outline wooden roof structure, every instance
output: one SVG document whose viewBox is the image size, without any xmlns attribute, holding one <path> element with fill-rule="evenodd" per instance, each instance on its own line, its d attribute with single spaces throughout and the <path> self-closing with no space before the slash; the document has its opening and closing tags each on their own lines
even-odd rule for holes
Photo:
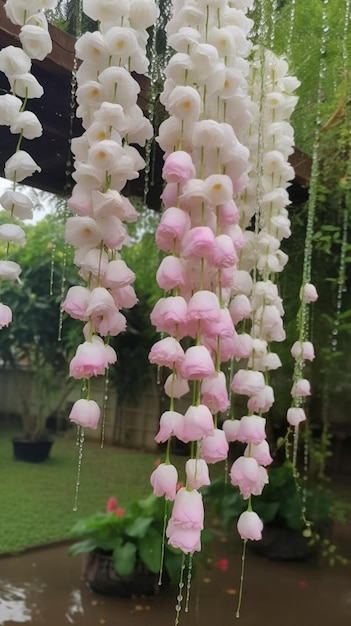
<svg viewBox="0 0 351 626">
<path fill-rule="evenodd" d="M 35 112 L 43 126 L 43 133 L 41 137 L 32 141 L 23 139 L 21 147 L 29 153 L 42 169 L 41 173 L 37 173 L 24 182 L 40 189 L 61 195 L 68 195 L 74 182 L 71 177 L 70 166 L 70 138 L 81 135 L 83 131 L 80 121 L 71 112 L 72 71 L 74 60 L 74 50 L 75 38 L 68 34 L 50 25 L 49 28 L 53 46 L 52 51 L 43 61 L 32 61 L 32 72 L 44 89 L 44 94 L 41 98 L 28 100 L 26 109 Z M 296 149 L 290 160 L 295 169 L 296 178 L 289 191 L 293 201 L 303 201 L 308 195 L 304 188 L 309 182 L 311 165 L 309 158 Z M 0 3 L 0 49 L 9 45 L 19 46 L 19 27 L 13 24 L 7 19 L 2 3 Z M 0 176 L 3 176 L 4 163 L 14 153 L 18 137 L 10 133 L 8 126 L 0 126 Z M 160 205 L 162 157 L 158 149 L 156 156 L 155 179 L 148 194 L 148 205 L 159 210 Z M 148 79 L 142 75 L 137 77 L 141 90 L 138 103 L 145 110 L 147 99 Z M 143 195 L 143 174 L 138 181 L 131 182 L 129 191 L 138 195 Z M 9 93 L 9 84 L 5 75 L 0 71 L 0 94 Z"/>
</svg>

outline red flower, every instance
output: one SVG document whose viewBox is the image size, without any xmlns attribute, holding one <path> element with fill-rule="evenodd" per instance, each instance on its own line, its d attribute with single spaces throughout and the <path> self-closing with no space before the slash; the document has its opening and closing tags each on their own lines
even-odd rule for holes
<svg viewBox="0 0 351 626">
<path fill-rule="evenodd" d="M 220 571 L 224 571 L 223 572 L 228 570 L 229 563 L 228 559 L 224 558 L 222 558 L 215 562 L 215 567 L 217 567 Z"/>
<path fill-rule="evenodd" d="M 110 497 L 107 502 L 106 509 L 106 513 L 110 513 L 115 511 L 118 505 L 117 500 L 115 497 Z"/>
<path fill-rule="evenodd" d="M 115 509 L 115 513 L 117 517 L 123 517 L 124 513 L 124 508 L 120 507 L 118 507 Z"/>
</svg>

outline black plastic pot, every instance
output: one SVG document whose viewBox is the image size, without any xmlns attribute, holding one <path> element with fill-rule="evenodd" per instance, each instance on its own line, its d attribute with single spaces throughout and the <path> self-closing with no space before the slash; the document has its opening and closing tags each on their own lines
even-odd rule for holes
<svg viewBox="0 0 351 626">
<path fill-rule="evenodd" d="M 17 460 L 35 463 L 39 463 L 45 461 L 49 458 L 50 451 L 53 444 L 53 440 L 47 439 L 34 441 L 18 438 L 12 438 L 14 457 Z"/>
<path fill-rule="evenodd" d="M 96 593 L 108 595 L 115 595 L 120 597 L 143 596 L 149 596 L 154 595 L 160 592 L 160 587 L 158 584 L 159 575 L 153 573 L 146 569 L 142 562 L 138 561 L 134 570 L 130 575 L 124 576 L 120 576 L 116 571 L 114 567 L 112 558 L 109 553 L 102 553 L 96 551 L 84 555 L 83 568 L 83 577 L 89 588 Z M 168 586 L 169 580 L 166 576 L 165 586 Z"/>
<path fill-rule="evenodd" d="M 310 538 L 305 538 L 301 532 L 287 528 L 277 527 L 268 525 L 263 529 L 261 541 L 250 541 L 248 544 L 250 550 L 263 557 L 274 560 L 291 561 L 305 560 L 315 555 L 318 550 L 318 543 L 312 543 Z"/>
</svg>

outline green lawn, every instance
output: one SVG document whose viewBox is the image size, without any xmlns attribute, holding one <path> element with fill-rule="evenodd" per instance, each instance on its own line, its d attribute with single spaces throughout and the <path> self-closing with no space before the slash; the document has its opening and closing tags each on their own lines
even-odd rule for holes
<svg viewBox="0 0 351 626">
<path fill-rule="evenodd" d="M 0 553 L 14 552 L 36 545 L 67 538 L 75 521 L 100 510 L 104 510 L 108 498 L 114 494 L 122 507 L 130 498 L 147 496 L 151 491 L 149 477 L 154 468 L 154 462 L 157 456 L 108 446 L 101 449 L 99 443 L 85 442 L 84 446 L 77 512 L 73 511 L 78 459 L 78 451 L 73 436 L 57 437 L 54 443 L 49 460 L 41 464 L 31 464 L 13 460 L 11 436 L 0 431 Z"/>
</svg>

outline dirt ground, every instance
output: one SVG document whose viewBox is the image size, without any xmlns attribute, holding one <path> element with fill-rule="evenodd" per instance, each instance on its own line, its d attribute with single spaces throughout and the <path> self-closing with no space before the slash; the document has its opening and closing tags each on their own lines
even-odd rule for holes
<svg viewBox="0 0 351 626">
<path fill-rule="evenodd" d="M 214 566 L 208 570 L 199 569 L 193 581 L 190 594 L 189 611 L 181 610 L 179 625 L 230 626 L 235 622 L 245 626 L 322 626 L 351 626 L 351 566 L 335 566 L 321 565 L 314 561 L 284 563 L 277 561 L 270 561 L 248 551 L 246 564 L 243 601 L 240 619 L 235 619 L 241 564 L 241 548 L 237 541 L 216 543 L 215 559 L 227 559 L 227 569 Z M 80 626 L 163 626 L 175 624 L 177 587 L 171 586 L 156 597 L 148 598 L 121 599 L 92 593 L 81 578 L 82 564 L 80 557 L 71 558 L 67 556 L 67 545 L 35 550 L 20 555 L 0 558 L 0 626 L 28 623 L 32 626 L 62 626 L 69 624 Z M 341 536 L 341 549 L 351 557 L 351 528 L 343 530 Z"/>
</svg>

